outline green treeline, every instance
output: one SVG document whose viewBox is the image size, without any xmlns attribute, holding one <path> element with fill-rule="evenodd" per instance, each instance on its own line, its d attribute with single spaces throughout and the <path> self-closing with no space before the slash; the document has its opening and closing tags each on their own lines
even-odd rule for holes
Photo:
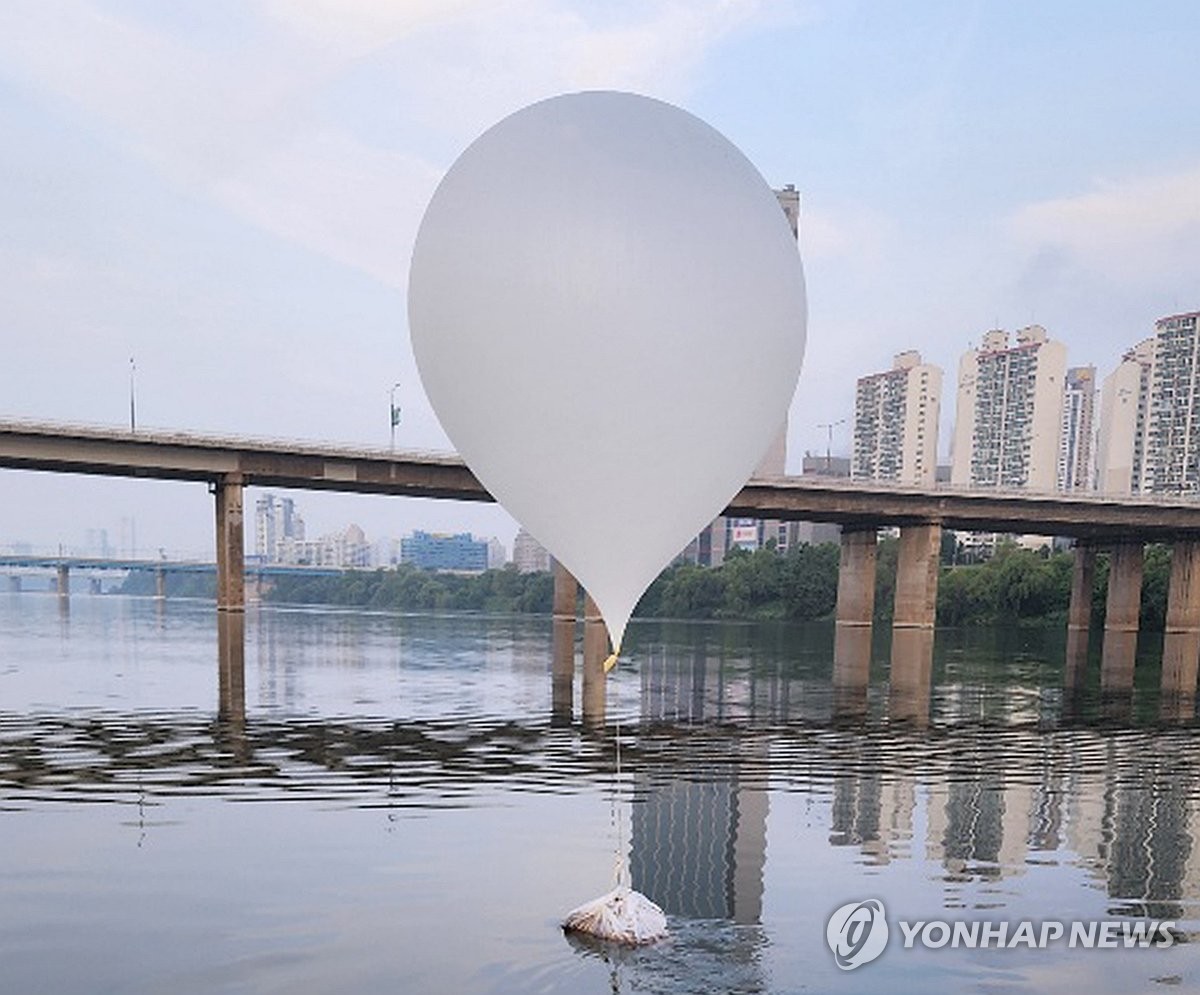
<svg viewBox="0 0 1200 995">
<path fill-rule="evenodd" d="M 839 547 L 828 544 L 796 547 L 781 555 L 770 549 L 732 552 L 721 567 L 707 568 L 679 562 L 665 570 L 644 595 L 635 614 L 641 617 L 808 620 L 832 617 L 836 605 Z M 550 613 L 554 586 L 550 574 L 518 574 L 513 567 L 476 575 L 434 574 L 404 564 L 396 569 L 307 578 L 291 576 L 277 578 L 266 598 L 273 602 L 342 605 L 401 611 L 429 610 Z M 1003 543 L 989 561 L 968 565 L 942 564 L 938 599 L 938 623 L 945 625 L 995 624 L 1065 617 L 1069 603 L 1073 554 L 1024 549 Z M 1144 629 L 1162 629 L 1171 554 L 1167 547 L 1152 546 L 1146 550 L 1141 617 Z M 881 622 L 890 619 L 898 543 L 895 539 L 882 539 L 877 550 L 876 611 Z M 1093 620 L 1103 620 L 1108 564 L 1104 555 L 1098 558 L 1093 603 Z M 944 545 L 943 560 L 953 559 L 953 542 Z"/>
<path fill-rule="evenodd" d="M 677 564 L 663 573 L 640 603 L 638 614 L 667 617 L 773 619 L 814 619 L 832 616 L 835 610 L 839 551 L 837 545 L 801 546 L 781 556 L 770 550 L 733 553 L 720 568 L 711 569 Z M 937 624 L 954 626 L 1065 619 L 1069 606 L 1074 554 L 1028 550 L 1011 543 L 1002 543 L 991 559 L 978 564 L 950 565 L 955 550 L 952 541 L 945 543 L 938 591 Z M 1146 630 L 1159 630 L 1163 627 L 1171 551 L 1164 545 L 1146 548 L 1140 624 Z M 879 541 L 876 568 L 876 618 L 890 622 L 895 582 L 898 541 L 890 537 Z M 1103 622 L 1108 576 L 1108 557 L 1098 556 L 1092 603 L 1093 622 Z"/>
<path fill-rule="evenodd" d="M 381 569 L 373 571 L 350 571 L 336 575 L 312 577 L 285 575 L 274 578 L 264 599 L 270 602 L 351 606 L 400 611 L 482 611 L 502 613 L 551 613 L 554 581 L 550 573 L 521 574 L 513 567 L 471 575 L 431 572 L 403 563 L 394 569 Z"/>
<path fill-rule="evenodd" d="M 168 570 L 165 575 L 166 593 L 167 598 L 201 598 L 216 599 L 216 580 L 214 571 L 194 572 L 176 572 Z M 119 594 L 142 596 L 150 596 L 156 593 L 156 576 L 154 570 L 131 570 L 115 591 Z"/>
</svg>

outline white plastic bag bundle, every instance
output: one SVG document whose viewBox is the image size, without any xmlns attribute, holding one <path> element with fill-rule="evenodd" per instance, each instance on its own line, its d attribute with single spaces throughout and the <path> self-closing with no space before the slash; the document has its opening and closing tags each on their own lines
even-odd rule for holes
<svg viewBox="0 0 1200 995">
<path fill-rule="evenodd" d="M 563 926 L 565 931 L 582 933 L 607 941 L 634 946 L 648 944 L 664 938 L 668 935 L 666 918 L 661 908 L 643 895 L 622 883 L 608 893 L 571 911 L 564 919 Z"/>
</svg>

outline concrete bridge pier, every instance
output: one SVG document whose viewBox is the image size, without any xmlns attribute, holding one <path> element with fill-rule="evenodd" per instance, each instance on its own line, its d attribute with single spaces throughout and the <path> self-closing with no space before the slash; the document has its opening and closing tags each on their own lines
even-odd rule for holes
<svg viewBox="0 0 1200 995">
<path fill-rule="evenodd" d="M 244 670 L 245 648 L 245 612 L 226 611 L 217 613 L 219 670 L 218 693 L 218 718 L 235 726 L 243 725 L 245 720 L 245 689 Z"/>
<path fill-rule="evenodd" d="M 1197 683 L 1197 669 L 1200 662 L 1200 540 L 1180 540 L 1173 545 L 1165 624 L 1162 664 L 1161 688 L 1163 695 L 1189 697 L 1195 694 Z"/>
<path fill-rule="evenodd" d="M 161 601 L 166 599 L 166 571 L 161 567 L 155 568 L 155 598 Z"/>
<path fill-rule="evenodd" d="M 1092 545 L 1077 541 L 1073 553 L 1072 584 L 1068 614 L 1066 656 L 1064 676 L 1064 685 L 1070 689 L 1081 686 L 1086 670 L 1091 613 L 1096 564 L 1096 548 Z"/>
<path fill-rule="evenodd" d="M 1144 560 L 1144 550 L 1141 542 L 1123 542 L 1113 546 L 1108 584 L 1105 625 L 1101 670 L 1101 689 L 1106 692 L 1126 692 L 1132 689 L 1135 657 L 1138 633 Z"/>
<path fill-rule="evenodd" d="M 243 481 L 241 474 L 228 474 L 216 481 L 213 487 L 216 509 L 217 611 L 244 611 L 245 601 Z"/>
<path fill-rule="evenodd" d="M 551 686 L 551 725 L 570 725 L 573 721 L 573 692 L 574 686 L 576 621 L 555 618 L 553 622 Z"/>
<path fill-rule="evenodd" d="M 888 713 L 890 719 L 923 726 L 928 723 L 930 712 L 934 631 L 932 627 L 893 628 L 891 652 L 891 678 L 889 690 Z"/>
<path fill-rule="evenodd" d="M 835 689 L 861 689 L 864 693 L 869 681 L 870 655 L 875 598 L 877 528 L 873 527 L 857 529 L 844 529 L 841 536 L 832 681 Z"/>
<path fill-rule="evenodd" d="M 877 550 L 877 528 L 871 526 L 860 528 L 844 528 L 841 537 L 832 678 L 833 692 L 832 712 L 836 718 L 847 720 L 859 719 L 866 712 L 872 644 Z"/>
<path fill-rule="evenodd" d="M 271 587 L 271 583 L 260 567 L 251 571 L 247 576 L 246 599 L 248 604 L 261 604 Z"/>
<path fill-rule="evenodd" d="M 941 526 L 937 523 L 903 526 L 900 530 L 893 615 L 892 649 L 890 663 L 890 681 L 893 693 L 924 700 L 926 714 L 932 673 L 933 632 L 936 616 L 937 589 L 940 564 Z"/>
<path fill-rule="evenodd" d="M 243 479 L 240 474 L 229 474 L 217 480 L 213 487 L 216 515 L 217 607 L 219 674 L 219 702 L 218 717 L 231 723 L 231 729 L 243 728 L 245 719 L 244 667 L 245 653 L 245 597 Z"/>
<path fill-rule="evenodd" d="M 570 724 L 573 720 L 573 689 L 575 669 L 576 613 L 578 582 L 559 562 L 554 562 L 552 689 L 552 722 Z"/>
<path fill-rule="evenodd" d="M 577 602 L 579 585 L 576 579 L 562 564 L 555 559 L 553 569 L 554 586 L 553 597 L 553 615 L 556 620 L 569 620 L 573 622 L 577 619 Z"/>
<path fill-rule="evenodd" d="M 10 592 L 15 593 L 20 593 L 22 589 L 22 579 L 20 575 L 10 575 L 8 579 L 8 587 Z"/>
<path fill-rule="evenodd" d="M 56 575 L 56 590 L 57 594 L 60 599 L 65 599 L 69 597 L 70 589 L 69 567 L 66 563 L 58 565 Z"/>
<path fill-rule="evenodd" d="M 590 595 L 585 595 L 584 610 L 584 629 L 582 679 L 582 716 L 585 725 L 594 728 L 602 728 L 605 722 L 606 702 L 606 676 L 603 669 L 603 664 L 610 652 L 607 629 L 598 608 Z"/>
</svg>

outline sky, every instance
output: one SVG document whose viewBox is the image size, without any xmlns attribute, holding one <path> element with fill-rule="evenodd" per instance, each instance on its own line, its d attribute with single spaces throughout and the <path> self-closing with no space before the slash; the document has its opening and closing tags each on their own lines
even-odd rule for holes
<svg viewBox="0 0 1200 995">
<path fill-rule="evenodd" d="M 132 356 L 139 427 L 387 446 L 391 386 L 403 410 L 398 448 L 450 449 L 422 392 L 409 344 L 404 287 L 416 228 L 439 179 L 472 139 L 509 113 L 546 96 L 585 89 L 627 89 L 673 102 L 707 121 L 742 149 L 772 187 L 793 182 L 802 194 L 800 241 L 809 294 L 808 347 L 789 425 L 789 468 L 828 444 L 826 424 L 852 418 L 855 378 L 889 367 L 894 353 L 914 348 L 947 371 L 941 449 L 946 454 L 958 357 L 987 330 L 1038 323 L 1067 345 L 1071 365 L 1095 364 L 1101 377 L 1166 314 L 1200 309 L 1200 90 L 1195 76 L 1200 4 L 1181 2 L 1070 2 L 647 0 L 602 3 L 555 0 L 4 0 L 0 15 L 0 418 L 127 426 Z M 139 550 L 212 551 L 214 510 L 203 485 L 85 478 L 0 470 L 0 549 L 17 540 L 45 548 L 82 545 L 88 529 L 135 535 Z M 313 537 L 357 522 L 373 540 L 422 528 L 496 534 L 509 543 L 517 526 L 497 507 L 302 492 L 294 495 Z M 849 422 L 833 430 L 834 452 L 849 450 Z M 735 376 L 739 344 L 733 332 L 726 361 Z"/>
</svg>

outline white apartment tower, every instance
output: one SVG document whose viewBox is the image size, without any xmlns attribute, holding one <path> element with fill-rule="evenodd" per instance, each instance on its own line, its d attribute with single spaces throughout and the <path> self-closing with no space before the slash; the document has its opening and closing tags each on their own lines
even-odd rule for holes
<svg viewBox="0 0 1200 995">
<path fill-rule="evenodd" d="M 513 561 L 519 573 L 546 572 L 552 569 L 551 557 L 546 549 L 530 534 L 524 528 L 520 528 L 515 537 L 513 547 Z"/>
<path fill-rule="evenodd" d="M 996 330 L 985 333 L 980 348 L 969 350 L 960 361 L 952 460 L 951 483 L 963 487 L 1020 487 L 1051 492 L 1056 486 L 1066 364 L 1066 346 L 1049 338 L 1043 327 L 1035 325 L 1019 330 L 1011 347 L 1007 332 Z"/>
<path fill-rule="evenodd" d="M 301 541 L 305 536 L 305 529 L 303 520 L 296 510 L 292 498 L 279 498 L 269 492 L 264 494 L 256 501 L 255 520 L 255 553 L 266 562 L 275 562 L 281 558 L 281 548 L 286 540 Z"/>
<path fill-rule="evenodd" d="M 1143 492 L 1192 495 L 1200 493 L 1200 311 L 1163 318 L 1156 322 L 1154 363 L 1151 382 L 1149 427 L 1141 485 Z"/>
<path fill-rule="evenodd" d="M 1094 485 L 1094 448 L 1095 424 L 1096 372 L 1094 366 L 1070 367 L 1066 372 L 1064 387 L 1057 478 L 1058 489 L 1064 491 L 1092 490 Z"/>
<path fill-rule="evenodd" d="M 931 486 L 935 483 L 942 374 L 940 367 L 922 362 L 919 352 L 909 351 L 897 355 L 890 370 L 862 377 L 857 381 L 854 432 L 854 445 L 851 469 L 852 478 L 889 480 L 916 486 Z"/>
<path fill-rule="evenodd" d="M 1128 494 L 1141 492 L 1145 467 L 1151 404 L 1150 404 L 1156 344 L 1155 338 L 1147 338 L 1127 352 L 1118 366 L 1103 382 L 1101 390 L 1097 452 L 1097 490 L 1109 494 Z"/>
</svg>

